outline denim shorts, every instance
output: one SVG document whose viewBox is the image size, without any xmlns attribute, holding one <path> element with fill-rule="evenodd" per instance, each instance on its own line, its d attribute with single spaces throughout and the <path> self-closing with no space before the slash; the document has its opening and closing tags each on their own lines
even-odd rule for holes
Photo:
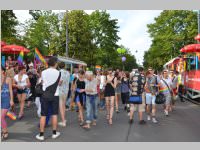
<svg viewBox="0 0 200 150">
<path fill-rule="evenodd" d="M 146 104 L 150 105 L 151 104 L 155 105 L 156 96 L 151 94 L 152 93 L 146 93 Z"/>
<path fill-rule="evenodd" d="M 27 94 L 28 93 L 28 89 L 17 89 L 17 94 Z"/>
</svg>

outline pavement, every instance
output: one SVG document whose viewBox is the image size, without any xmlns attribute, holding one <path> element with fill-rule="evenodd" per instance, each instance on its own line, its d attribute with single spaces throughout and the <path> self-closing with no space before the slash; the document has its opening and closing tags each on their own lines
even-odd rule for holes
<svg viewBox="0 0 200 150">
<path fill-rule="evenodd" d="M 143 125 L 139 125 L 138 120 L 138 116 L 135 112 L 134 122 L 131 126 L 128 122 L 129 118 L 126 112 L 124 111 L 122 106 L 120 106 L 120 114 L 115 113 L 113 117 L 113 125 L 108 125 L 106 118 L 106 111 L 99 111 L 97 126 L 93 126 L 89 131 L 84 129 L 79 126 L 78 121 L 77 113 L 74 111 L 66 111 L 67 119 L 67 127 L 59 127 L 58 129 L 61 133 L 60 137 L 56 139 L 51 139 L 52 132 L 51 127 L 46 128 L 45 135 L 45 142 L 200 142 L 200 106 L 199 106 L 187 101 L 183 103 L 179 102 L 176 103 L 176 107 L 174 111 L 170 113 L 168 117 L 164 116 L 162 105 L 158 105 L 157 116 L 158 123 L 156 124 L 152 123 L 152 121 L 147 121 L 147 124 Z M 38 129 L 39 118 L 37 116 L 35 104 L 30 107 L 32 108 L 26 108 L 25 111 L 26 116 L 21 120 L 12 121 L 7 119 L 8 123 L 9 137 L 10 138 L 3 142 L 37 142 L 35 137 L 39 130 Z M 144 115 L 144 119 L 146 120 L 146 115 Z"/>
</svg>

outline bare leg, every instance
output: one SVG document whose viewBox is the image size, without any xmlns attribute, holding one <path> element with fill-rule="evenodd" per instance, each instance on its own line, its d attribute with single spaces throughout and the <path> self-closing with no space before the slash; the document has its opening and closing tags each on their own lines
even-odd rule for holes
<svg viewBox="0 0 200 150">
<path fill-rule="evenodd" d="M 22 102 L 21 98 L 22 100 L 22 95 L 21 94 L 17 94 L 18 101 L 19 101 L 20 108 L 19 117 L 21 114 L 21 100 Z"/>
<path fill-rule="evenodd" d="M 134 115 L 134 104 L 130 104 L 130 120 L 132 120 Z"/>
<path fill-rule="evenodd" d="M 65 109 L 66 97 L 64 96 L 62 96 L 60 100 L 59 107 L 60 107 L 60 111 L 62 122 L 65 123 L 65 119 L 66 121 L 65 116 Z"/>
<path fill-rule="evenodd" d="M 41 116 L 40 121 L 40 132 L 44 132 L 44 128 L 46 123 L 46 116 Z"/>
<path fill-rule="evenodd" d="M 26 98 L 26 94 L 22 94 L 22 100 L 21 98 L 22 102 L 21 105 L 22 103 L 21 111 L 23 115 L 24 113 L 24 107 Z"/>
<path fill-rule="evenodd" d="M 106 98 L 106 105 L 107 117 L 105 118 L 109 119 L 110 117 L 110 109 L 109 104 L 110 102 L 109 101 L 110 97 L 106 97 L 105 100 Z"/>
<path fill-rule="evenodd" d="M 152 116 L 155 117 L 156 113 L 156 105 L 152 105 Z"/>
<path fill-rule="evenodd" d="M 114 98 L 116 97 L 112 96 L 111 98 L 110 105 L 110 111 L 109 124 L 112 124 L 112 120 L 114 109 Z"/>
<path fill-rule="evenodd" d="M 79 110 L 79 114 L 81 122 L 85 121 L 84 120 L 83 115 L 83 110 L 82 106 L 80 102 L 77 103 Z"/>
<path fill-rule="evenodd" d="M 2 134 L 3 138 L 8 138 L 8 132 L 7 125 L 5 117 L 6 117 L 6 114 L 8 110 L 6 109 L 1 109 L 1 122 L 2 132 L 3 136 Z"/>
<path fill-rule="evenodd" d="M 147 113 L 150 117 L 150 105 L 148 104 L 146 108 Z"/>
<path fill-rule="evenodd" d="M 119 103 L 119 94 L 116 94 L 115 97 L 115 101 L 116 111 L 118 111 Z"/>
<path fill-rule="evenodd" d="M 139 119 L 140 121 L 143 120 L 143 112 L 139 112 Z"/>
<path fill-rule="evenodd" d="M 53 115 L 52 118 L 52 126 L 53 130 L 57 130 L 57 115 Z"/>
</svg>

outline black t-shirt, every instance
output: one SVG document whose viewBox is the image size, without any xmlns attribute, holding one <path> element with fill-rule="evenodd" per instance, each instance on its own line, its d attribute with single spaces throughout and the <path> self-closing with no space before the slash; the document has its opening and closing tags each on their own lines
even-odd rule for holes
<svg viewBox="0 0 200 150">
<path fill-rule="evenodd" d="M 77 84 L 77 88 L 80 89 L 85 89 L 85 81 L 81 81 L 78 79 L 76 83 Z"/>
</svg>

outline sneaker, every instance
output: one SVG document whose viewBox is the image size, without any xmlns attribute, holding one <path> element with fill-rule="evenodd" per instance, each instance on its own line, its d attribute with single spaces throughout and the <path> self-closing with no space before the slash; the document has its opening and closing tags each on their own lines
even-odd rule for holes
<svg viewBox="0 0 200 150">
<path fill-rule="evenodd" d="M 58 125 L 63 126 L 61 127 L 66 127 L 66 122 L 59 122 Z"/>
<path fill-rule="evenodd" d="M 154 118 L 152 118 L 152 122 L 154 123 L 158 123 L 158 121 Z"/>
<path fill-rule="evenodd" d="M 116 110 L 116 113 L 120 113 L 120 111 L 118 110 Z"/>
<path fill-rule="evenodd" d="M 146 124 L 146 121 L 142 120 L 140 120 L 139 124 L 141 125 Z"/>
<path fill-rule="evenodd" d="M 152 120 L 151 119 L 150 115 L 148 115 L 147 118 L 148 121 Z"/>
<path fill-rule="evenodd" d="M 127 107 L 127 111 L 129 114 L 130 111 L 130 107 Z"/>
<path fill-rule="evenodd" d="M 40 134 L 38 134 L 37 136 L 36 134 L 36 139 L 42 141 L 44 141 L 44 136 L 40 136 Z"/>
<path fill-rule="evenodd" d="M 168 114 L 169 116 L 168 111 L 164 110 L 165 115 L 168 116 Z"/>
<path fill-rule="evenodd" d="M 129 111 L 128 116 L 130 116 L 130 112 Z"/>
<path fill-rule="evenodd" d="M 55 139 L 59 137 L 60 136 L 60 132 L 55 132 L 57 133 L 52 135 L 52 139 Z"/>
</svg>

